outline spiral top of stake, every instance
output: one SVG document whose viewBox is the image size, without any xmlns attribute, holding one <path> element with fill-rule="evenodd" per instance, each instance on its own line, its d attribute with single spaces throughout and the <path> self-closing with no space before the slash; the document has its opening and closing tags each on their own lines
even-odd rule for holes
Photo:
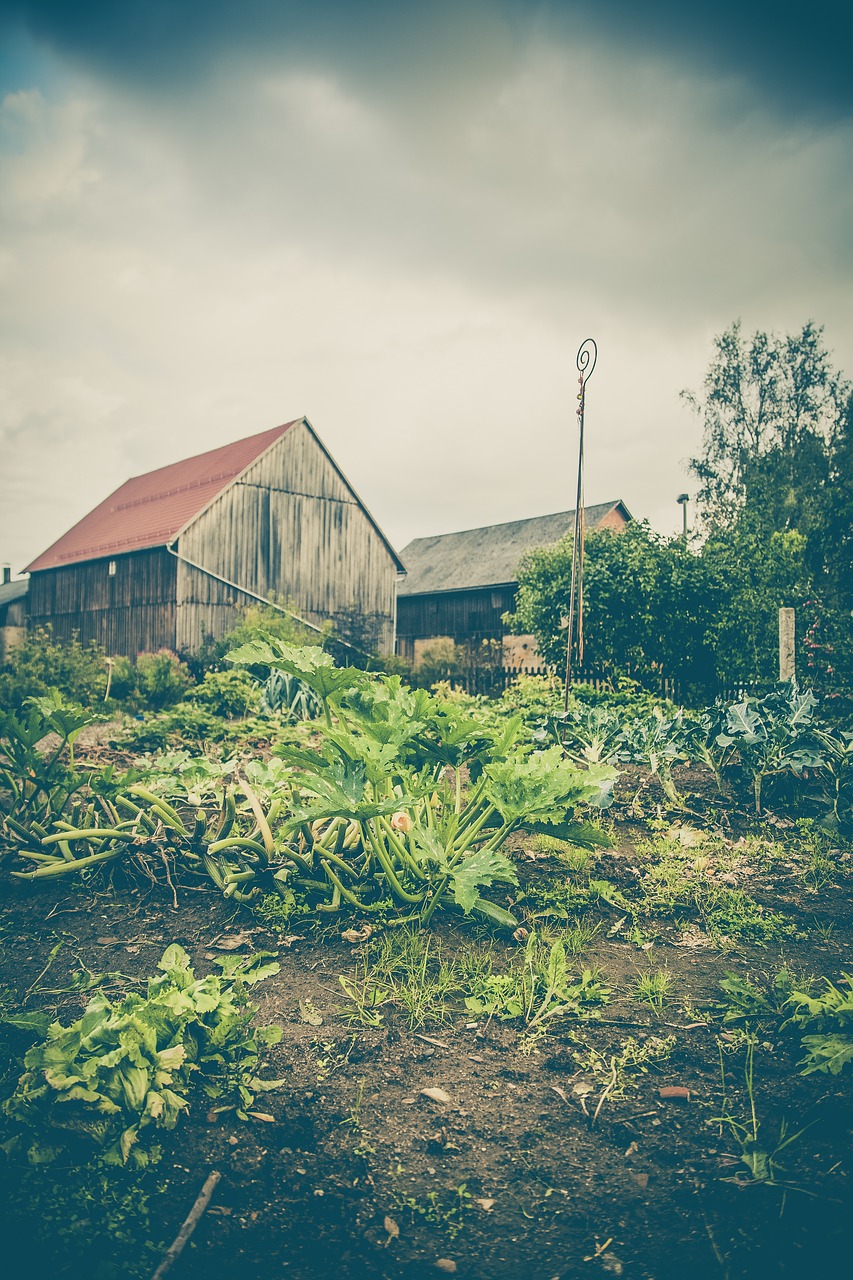
<svg viewBox="0 0 853 1280">
<path fill-rule="evenodd" d="M 593 338 L 587 338 L 578 349 L 576 360 L 576 366 L 580 375 L 578 381 L 581 389 L 578 398 L 580 405 L 577 412 L 580 417 L 583 411 L 583 399 L 585 384 L 592 375 L 597 361 L 597 344 Z"/>
</svg>

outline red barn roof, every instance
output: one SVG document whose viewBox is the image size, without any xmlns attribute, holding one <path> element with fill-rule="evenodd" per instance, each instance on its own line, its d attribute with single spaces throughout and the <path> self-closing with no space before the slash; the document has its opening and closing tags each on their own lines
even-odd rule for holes
<svg viewBox="0 0 853 1280">
<path fill-rule="evenodd" d="M 301 418 L 277 427 L 130 479 L 81 520 L 26 568 L 29 572 L 167 544 L 240 474 Z"/>
</svg>

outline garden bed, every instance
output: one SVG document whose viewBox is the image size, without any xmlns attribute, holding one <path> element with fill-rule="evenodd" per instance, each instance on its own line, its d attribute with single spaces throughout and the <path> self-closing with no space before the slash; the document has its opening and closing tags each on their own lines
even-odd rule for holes
<svg viewBox="0 0 853 1280">
<path fill-rule="evenodd" d="M 66 1023 L 79 1016 L 88 996 L 68 989 L 76 972 L 119 973 L 104 988 L 117 993 L 152 974 L 166 945 L 180 941 L 200 975 L 222 954 L 275 951 L 282 969 L 253 990 L 261 1021 L 281 1025 L 284 1038 L 267 1053 L 264 1074 L 285 1081 L 258 1104 L 269 1118 L 239 1123 L 194 1106 L 164 1143 L 163 1159 L 145 1171 L 113 1169 L 107 1198 L 60 1166 L 25 1174 L 13 1160 L 6 1169 L 7 1252 L 32 1276 L 100 1277 L 150 1275 L 213 1168 L 223 1175 L 211 1204 L 172 1273 L 176 1277 L 369 1276 L 569 1277 L 801 1276 L 839 1258 L 849 1217 L 850 1084 L 844 1075 L 800 1074 L 800 1039 L 777 1023 L 755 1021 L 753 1097 L 763 1152 L 773 1151 L 784 1123 L 792 1136 L 770 1181 L 752 1176 L 733 1125 L 751 1123 L 743 1020 L 728 1020 L 721 982 L 732 973 L 765 989 L 782 969 L 801 980 L 840 976 L 851 941 L 850 854 L 802 836 L 790 822 L 754 830 L 742 816 L 725 830 L 656 821 L 654 802 L 641 822 L 617 805 L 613 848 L 580 864 L 521 836 L 511 852 L 521 880 L 513 908 L 526 925 L 554 937 L 579 922 L 595 932 L 567 956 L 572 973 L 594 966 L 611 992 L 610 1002 L 555 1021 L 548 1034 L 526 1045 L 521 1023 L 467 1009 L 463 985 L 426 1004 L 422 1023 L 394 999 L 381 1007 L 379 1026 L 361 1025 L 339 979 L 369 971 L 391 929 L 349 942 L 341 934 L 364 923 L 347 917 L 274 919 L 224 901 L 213 889 L 183 889 L 175 912 L 167 894 L 105 881 L 66 886 L 7 884 L 2 909 L 2 982 L 14 1007 L 47 1008 Z M 525 946 L 442 918 L 434 928 L 425 973 L 487 951 L 495 973 L 516 964 Z M 667 1055 L 612 1068 L 631 1040 L 639 1050 L 675 1037 Z M 706 911 L 690 884 L 724 890 Z M 578 899 L 579 885 L 609 885 L 602 895 Z M 640 927 L 620 903 L 644 903 Z M 626 801 L 640 779 L 622 778 L 619 795 Z M 662 991 L 650 978 L 665 972 Z"/>
</svg>

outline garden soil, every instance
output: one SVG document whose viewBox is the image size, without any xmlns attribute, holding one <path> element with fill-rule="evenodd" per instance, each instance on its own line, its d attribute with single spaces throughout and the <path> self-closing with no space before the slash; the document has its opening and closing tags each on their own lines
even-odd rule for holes
<svg viewBox="0 0 853 1280">
<path fill-rule="evenodd" d="M 272 930 L 245 908 L 235 909 L 212 890 L 184 887 L 175 912 L 169 893 L 101 882 L 57 888 L 4 883 L 0 982 L 29 1008 L 49 1007 L 66 1022 L 78 1016 L 87 997 L 63 991 L 75 970 L 125 975 L 105 981 L 108 992 L 153 974 L 165 946 L 179 941 L 202 976 L 224 952 L 275 951 L 282 970 L 252 990 L 260 1021 L 282 1026 L 283 1040 L 268 1052 L 263 1074 L 284 1082 L 256 1103 L 263 1117 L 243 1124 L 196 1108 L 164 1144 L 163 1159 L 134 1184 L 149 1198 L 145 1233 L 135 1236 L 133 1222 L 100 1221 L 102 1206 L 92 1199 L 76 1209 L 78 1246 L 53 1233 L 36 1196 L 27 1212 L 6 1189 L 3 1250 L 13 1275 L 108 1280 L 144 1263 L 153 1272 L 212 1169 L 222 1174 L 210 1206 L 169 1274 L 176 1280 L 416 1279 L 450 1274 L 477 1280 L 548 1280 L 624 1276 L 630 1280 L 716 1280 L 844 1274 L 849 1260 L 851 1094 L 848 1076 L 799 1075 L 797 1044 L 767 1042 L 756 1050 L 755 1103 L 764 1141 L 805 1130 L 779 1157 L 786 1169 L 774 1186 L 751 1180 L 722 1113 L 748 1118 L 741 1054 L 724 1055 L 726 1090 L 720 1067 L 719 982 L 727 972 L 770 977 L 785 963 L 797 973 L 839 975 L 849 964 L 852 911 L 849 881 L 812 891 L 798 872 L 775 869 L 771 881 L 749 886 L 757 898 L 794 921 L 799 932 L 779 943 L 720 951 L 684 929 L 663 930 L 653 955 L 675 975 L 677 997 L 658 1012 L 630 997 L 632 986 L 649 957 L 619 929 L 619 910 L 603 905 L 602 929 L 580 964 L 598 964 L 614 998 L 590 1020 L 567 1022 L 529 1053 L 522 1052 L 516 1025 L 471 1015 L 459 1001 L 447 1023 L 410 1030 L 401 1013 L 387 1010 L 381 1027 L 366 1029 L 345 1020 L 339 974 L 353 973 L 365 944 L 341 936 L 353 922 L 291 920 L 289 933 Z M 636 1078 L 622 1096 L 601 1096 L 608 1081 L 578 1067 L 580 1048 L 592 1046 L 606 1059 L 626 1042 L 671 1035 L 677 1042 L 670 1058 Z M 638 827 L 620 820 L 617 847 L 598 861 L 595 874 L 630 892 Z M 436 931 L 448 956 L 470 941 L 470 931 L 445 920 Z M 548 859 L 519 853 L 520 873 L 528 883 L 555 873 Z M 499 939 L 496 954 L 509 962 L 519 944 Z"/>
</svg>

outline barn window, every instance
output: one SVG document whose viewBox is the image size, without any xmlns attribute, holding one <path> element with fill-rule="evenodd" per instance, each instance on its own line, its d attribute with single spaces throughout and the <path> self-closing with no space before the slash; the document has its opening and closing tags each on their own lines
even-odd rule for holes
<svg viewBox="0 0 853 1280">
<path fill-rule="evenodd" d="M 110 560 L 108 566 L 108 576 L 115 576 L 116 572 L 116 560 Z"/>
</svg>

